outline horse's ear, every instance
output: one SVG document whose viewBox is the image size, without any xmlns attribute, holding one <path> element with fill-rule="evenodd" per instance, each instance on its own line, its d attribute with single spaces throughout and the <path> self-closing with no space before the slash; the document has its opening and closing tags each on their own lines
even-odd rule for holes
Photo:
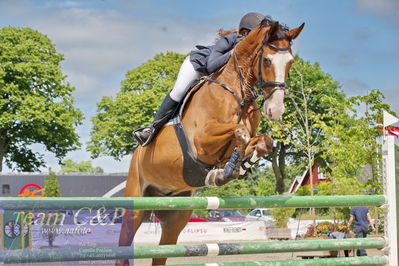
<svg viewBox="0 0 399 266">
<path fill-rule="evenodd" d="M 292 40 L 296 39 L 299 35 L 304 27 L 305 23 L 302 23 L 302 25 L 294 29 L 290 30 L 287 34 L 290 38 Z"/>
</svg>

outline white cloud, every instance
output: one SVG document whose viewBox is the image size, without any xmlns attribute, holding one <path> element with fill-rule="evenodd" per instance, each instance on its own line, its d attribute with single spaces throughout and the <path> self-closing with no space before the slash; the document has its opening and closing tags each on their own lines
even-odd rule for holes
<svg viewBox="0 0 399 266">
<path fill-rule="evenodd" d="M 199 27 L 185 23 L 180 24 L 172 21 L 168 24 L 138 20 L 125 16 L 114 11 L 72 8 L 43 17 L 32 23 L 40 30 L 47 34 L 56 43 L 58 48 L 65 54 L 66 60 L 76 63 L 76 66 L 90 73 L 99 74 L 109 73 L 129 64 L 141 64 L 143 60 L 151 57 L 156 53 L 172 50 L 179 52 L 188 52 L 193 48 L 193 44 L 201 40 L 209 42 L 211 37 L 205 35 L 205 29 L 199 32 Z"/>
<path fill-rule="evenodd" d="M 85 151 L 84 143 L 88 142 L 91 125 L 90 119 L 95 113 L 97 102 L 104 96 L 114 96 L 119 90 L 120 83 L 127 71 L 140 65 L 151 58 L 156 54 L 168 51 L 187 53 L 194 48 L 194 44 L 210 44 L 214 40 L 217 30 L 211 21 L 200 25 L 175 16 L 158 18 L 158 20 L 152 20 L 128 16 L 116 10 L 85 8 L 83 4 L 71 1 L 61 2 L 50 2 L 42 9 L 31 5 L 28 10 L 20 11 L 10 1 L 8 7 L 13 13 L 21 16 L 31 13 L 36 14 L 28 18 L 28 26 L 48 36 L 56 46 L 57 51 L 63 54 L 65 59 L 62 64 L 63 72 L 68 76 L 67 80 L 76 88 L 75 92 L 76 104 L 85 114 L 84 124 L 79 126 L 77 130 L 83 144 L 82 149 L 68 154 L 74 161 L 90 160 L 90 154 Z M 103 157 L 93 160 L 93 165 L 103 167 L 106 172 L 127 172 L 130 156 L 127 156 L 120 161 L 116 161 L 110 157 Z M 46 162 L 55 170 L 59 169 L 58 162 L 51 153 L 36 147 L 40 153 L 44 153 Z"/>
<path fill-rule="evenodd" d="M 0 13 L 2 17 L 2 19 L 9 18 L 11 19 L 16 17 L 21 18 L 28 12 L 34 8 L 31 1 L 25 0 L 19 0 L 17 4 L 15 0 L 1 0 L 0 3 Z"/>
<path fill-rule="evenodd" d="M 81 5 L 82 3 L 83 2 L 69 1 L 50 1 L 45 3 L 45 7 L 50 8 L 64 8 L 77 7 Z"/>
<path fill-rule="evenodd" d="M 68 71 L 68 75 L 67 80 L 73 84 L 77 84 L 78 86 L 78 94 L 82 93 L 89 92 L 96 88 L 98 88 L 101 86 L 99 80 L 94 77 L 83 72 L 74 71 L 71 67 Z"/>
<path fill-rule="evenodd" d="M 194 48 L 194 44 L 199 43 L 207 44 L 213 41 L 216 34 L 216 28 L 213 35 L 208 33 L 212 25 L 198 25 L 192 22 L 190 23 L 178 18 L 162 20 L 162 22 L 152 21 L 126 16 L 114 10 L 106 10 L 72 7 L 72 3 L 66 8 L 60 8 L 62 5 L 45 12 L 31 23 L 32 27 L 45 34 L 56 44 L 57 50 L 65 56 L 63 68 L 73 86 L 76 86 L 77 101 L 82 94 L 84 100 L 88 100 L 84 95 L 94 92 L 101 96 L 108 95 L 115 95 L 119 88 L 120 80 L 115 79 L 123 77 L 127 71 L 145 62 L 159 52 L 173 51 L 183 53 L 187 53 Z M 100 82 L 104 79 L 114 80 L 113 84 L 104 85 Z"/>
<path fill-rule="evenodd" d="M 387 86 L 388 87 L 384 89 L 383 92 L 385 96 L 385 101 L 391 106 L 392 110 L 396 112 L 397 115 L 399 115 L 399 104 L 398 106 L 399 98 L 399 83 L 395 83 L 397 84 L 391 84 Z"/>
<path fill-rule="evenodd" d="M 349 96 L 365 95 L 370 88 L 369 87 L 366 83 L 360 80 L 354 79 L 346 79 L 341 81 L 342 87 L 345 93 Z"/>
<path fill-rule="evenodd" d="M 394 24 L 394 25 L 399 26 L 399 1 L 397 0 L 356 0 L 355 5 L 356 3 L 356 8 L 360 11 L 369 13 L 373 15 L 387 19 Z"/>
</svg>

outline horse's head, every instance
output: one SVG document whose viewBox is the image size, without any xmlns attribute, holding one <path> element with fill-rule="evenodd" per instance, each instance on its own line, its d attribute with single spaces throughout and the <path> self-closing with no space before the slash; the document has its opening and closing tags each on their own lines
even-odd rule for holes
<svg viewBox="0 0 399 266">
<path fill-rule="evenodd" d="M 294 60 L 291 49 L 291 43 L 300 33 L 304 26 L 304 24 L 292 30 L 288 30 L 280 26 L 278 22 L 272 22 L 264 20 L 259 27 L 253 30 L 245 39 L 248 44 L 252 43 L 254 48 L 252 51 L 250 66 L 250 75 L 258 88 L 262 93 L 265 100 L 264 105 L 264 113 L 267 118 L 272 121 L 279 120 L 285 111 L 284 102 L 285 89 L 289 70 Z"/>
</svg>

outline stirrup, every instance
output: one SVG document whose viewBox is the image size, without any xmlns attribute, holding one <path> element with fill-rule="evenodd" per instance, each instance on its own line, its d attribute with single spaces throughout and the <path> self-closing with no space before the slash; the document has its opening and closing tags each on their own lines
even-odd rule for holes
<svg viewBox="0 0 399 266">
<path fill-rule="evenodd" d="M 142 127 L 134 131 L 133 134 L 134 137 L 140 145 L 144 147 L 145 146 L 149 144 L 151 142 L 155 135 L 155 129 L 151 124 L 150 126 Z M 144 137 L 139 134 L 146 134 L 142 131 L 144 131 L 147 130 L 151 132 L 148 132 L 148 137 L 146 138 L 142 138 Z"/>
</svg>

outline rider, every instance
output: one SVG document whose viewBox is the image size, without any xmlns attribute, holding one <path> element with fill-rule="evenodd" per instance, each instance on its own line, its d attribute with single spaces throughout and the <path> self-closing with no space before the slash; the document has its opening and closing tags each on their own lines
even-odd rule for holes
<svg viewBox="0 0 399 266">
<path fill-rule="evenodd" d="M 166 122 L 170 119 L 179 103 L 182 99 L 192 83 L 194 81 L 205 75 L 211 74 L 227 63 L 231 55 L 231 51 L 237 43 L 241 41 L 249 32 L 260 24 L 262 20 L 266 18 L 271 20 L 270 17 L 266 17 L 259 13 L 252 12 L 243 16 L 239 24 L 238 33 L 231 33 L 223 37 L 211 46 L 205 46 L 197 45 L 195 50 L 190 53 L 190 56 L 185 59 L 179 71 L 177 79 L 173 88 L 166 96 L 154 117 L 154 121 L 151 125 L 139 129 L 134 132 L 134 136 L 139 143 L 143 146 L 148 145 Z"/>
</svg>

